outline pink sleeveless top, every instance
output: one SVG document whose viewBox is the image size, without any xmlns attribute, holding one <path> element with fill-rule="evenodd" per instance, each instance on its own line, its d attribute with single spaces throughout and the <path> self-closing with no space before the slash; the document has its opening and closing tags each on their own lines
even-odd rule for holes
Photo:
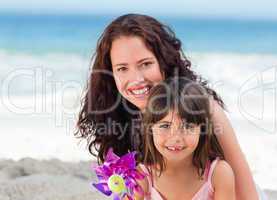
<svg viewBox="0 0 277 200">
<path fill-rule="evenodd" d="M 204 174 L 206 182 L 205 180 L 205 182 L 193 197 L 192 200 L 213 200 L 214 188 L 213 188 L 211 180 L 213 172 L 215 168 L 216 164 L 219 159 L 215 159 L 211 164 L 207 164 Z M 146 173 L 148 181 L 149 186 L 150 186 L 148 195 L 143 199 L 147 200 L 164 200 L 159 192 L 155 189 L 153 185 L 152 178 L 150 177 L 150 173 L 148 169 L 143 165 L 141 164 L 140 166 L 142 170 Z"/>
</svg>

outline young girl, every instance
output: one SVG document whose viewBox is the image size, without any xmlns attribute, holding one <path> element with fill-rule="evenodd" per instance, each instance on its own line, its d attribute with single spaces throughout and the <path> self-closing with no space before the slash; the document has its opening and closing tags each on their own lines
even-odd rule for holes
<svg viewBox="0 0 277 200">
<path fill-rule="evenodd" d="M 145 152 L 144 165 L 140 164 L 139 169 L 143 171 L 147 174 L 147 178 L 140 182 L 145 192 L 144 197 L 137 195 L 137 199 L 166 200 L 231 200 L 235 199 L 234 179 L 233 171 L 224 159 L 224 155 L 221 147 L 212 131 L 208 97 L 203 88 L 197 83 L 183 79 L 172 79 L 164 81 L 152 89 L 146 109 L 143 114 L 144 130 L 144 148 Z"/>
<path fill-rule="evenodd" d="M 249 168 L 234 131 L 224 111 L 224 104 L 215 91 L 207 87 L 207 82 L 204 80 L 192 70 L 190 61 L 187 59 L 182 50 L 182 44 L 171 29 L 154 18 L 149 16 L 137 14 L 127 14 L 117 18 L 108 25 L 99 39 L 94 56 L 85 95 L 77 124 L 78 131 L 75 134 L 82 138 L 87 139 L 90 153 L 97 156 L 99 161 L 103 161 L 108 150 L 111 146 L 117 155 L 123 155 L 134 150 L 141 152 L 141 133 L 135 128 L 137 123 L 133 123 L 140 115 L 132 111 L 140 112 L 145 108 L 148 98 L 150 89 L 157 84 L 165 79 L 175 76 L 184 77 L 190 80 L 198 82 L 201 86 L 205 88 L 210 97 L 210 107 L 213 127 L 220 123 L 220 134 L 215 134 L 223 149 L 226 160 L 231 166 L 235 175 L 237 199 L 242 200 L 258 200 L 253 179 Z"/>
</svg>

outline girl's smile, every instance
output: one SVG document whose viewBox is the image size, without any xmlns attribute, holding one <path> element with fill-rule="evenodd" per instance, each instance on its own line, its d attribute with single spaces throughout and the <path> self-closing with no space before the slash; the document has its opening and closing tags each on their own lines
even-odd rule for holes
<svg viewBox="0 0 277 200">
<path fill-rule="evenodd" d="M 185 147 L 179 146 L 166 146 L 166 149 L 170 151 L 171 152 L 176 152 L 176 153 L 180 152 L 185 149 Z"/>
</svg>

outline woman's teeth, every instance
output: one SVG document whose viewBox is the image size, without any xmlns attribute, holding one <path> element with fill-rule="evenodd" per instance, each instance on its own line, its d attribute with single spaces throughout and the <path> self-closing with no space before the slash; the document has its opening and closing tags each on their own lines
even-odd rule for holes
<svg viewBox="0 0 277 200">
<path fill-rule="evenodd" d="M 148 94 L 149 92 L 149 87 L 145 87 L 141 89 L 131 90 L 130 91 L 132 94 L 137 95 Z"/>
</svg>

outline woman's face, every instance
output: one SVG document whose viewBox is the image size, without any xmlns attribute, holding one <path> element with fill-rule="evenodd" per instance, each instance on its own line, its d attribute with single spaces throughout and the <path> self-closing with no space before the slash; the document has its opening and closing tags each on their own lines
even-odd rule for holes
<svg viewBox="0 0 277 200">
<path fill-rule="evenodd" d="M 163 78 L 158 61 L 154 54 L 148 49 L 143 41 L 140 37 L 134 36 L 121 36 L 113 41 L 110 53 L 112 68 L 113 73 L 117 88 L 121 95 L 130 102 L 136 106 L 142 111 L 146 106 L 150 88 L 159 83 Z"/>
</svg>

